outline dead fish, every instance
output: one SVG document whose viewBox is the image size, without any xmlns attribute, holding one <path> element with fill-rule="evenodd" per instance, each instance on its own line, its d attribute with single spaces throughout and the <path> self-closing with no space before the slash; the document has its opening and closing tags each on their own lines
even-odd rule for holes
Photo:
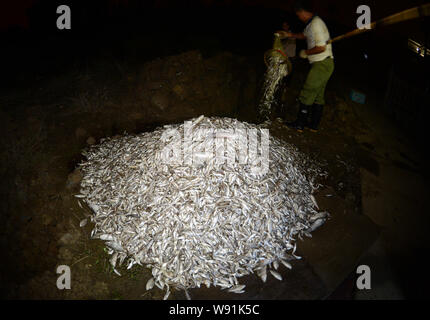
<svg viewBox="0 0 430 320">
<path fill-rule="evenodd" d="M 265 283 L 267 279 L 267 269 L 265 265 L 259 272 L 258 274 L 262 281 Z"/>
<path fill-rule="evenodd" d="M 108 234 L 101 234 L 100 236 L 100 240 L 106 240 L 111 241 L 116 239 L 112 236 L 113 235 Z"/>
<path fill-rule="evenodd" d="M 320 212 L 318 213 L 317 213 L 310 217 L 309 220 L 311 222 L 313 222 L 319 219 L 325 218 L 329 217 L 329 214 L 326 212 Z"/>
<path fill-rule="evenodd" d="M 118 252 L 123 252 L 124 250 L 120 243 L 113 241 L 108 241 L 107 240 L 106 245 L 109 247 Z"/>
<path fill-rule="evenodd" d="M 187 300 L 191 300 L 191 298 L 189 294 L 188 290 L 185 289 L 184 291 L 185 291 L 186 298 Z"/>
<path fill-rule="evenodd" d="M 191 126 L 197 133 L 185 133 L 185 124 L 174 124 L 137 135 L 125 135 L 104 139 L 83 152 L 86 159 L 81 166 L 82 175 L 80 196 L 93 212 L 90 220 L 95 224 L 90 236 L 105 240 L 114 268 L 127 259 L 127 269 L 136 264 L 143 265 L 151 269 L 152 277 L 147 283 L 148 290 L 155 286 L 166 291 L 166 299 L 171 287 L 182 290 L 212 285 L 237 293 L 245 292 L 238 281 L 239 277 L 255 272 L 263 282 L 267 282 L 267 268 L 271 266 L 277 271 L 280 263 L 291 269 L 291 264 L 282 261 L 286 257 L 283 250 L 294 250 L 288 257 L 301 259 L 295 255 L 296 239 L 310 234 L 308 227 L 321 218 L 327 218 L 326 213 L 316 212 L 311 193 L 321 186 L 315 182 L 326 173 L 292 145 L 269 135 L 268 155 L 270 160 L 269 169 L 264 175 L 250 169 L 261 162 L 260 155 L 264 148 L 253 148 L 251 136 L 262 142 L 263 127 L 229 118 L 209 117 L 202 116 L 191 120 Z M 183 147 L 184 162 L 166 164 L 162 157 L 162 149 L 175 143 Z M 229 162 L 229 153 L 234 154 L 243 138 L 242 132 L 250 132 L 245 136 L 248 154 L 240 155 L 241 163 Z M 184 161 L 193 158 L 193 152 L 187 152 L 187 145 L 182 145 L 188 137 L 189 147 L 205 162 L 196 165 Z M 223 153 L 224 163 L 218 163 L 214 157 L 202 157 L 215 151 Z M 224 149 L 212 142 L 219 128 Z M 179 133 L 162 140 L 165 130 Z M 204 129 L 211 129 L 210 134 Z"/>
<path fill-rule="evenodd" d="M 167 300 L 170 294 L 170 291 L 168 290 L 165 295 L 164 294 L 163 300 Z"/>
<path fill-rule="evenodd" d="M 277 272 L 273 270 L 270 270 L 270 273 L 277 279 L 281 281 L 282 281 L 282 276 Z"/>
<path fill-rule="evenodd" d="M 81 220 L 79 224 L 80 227 L 84 227 L 87 223 L 87 219 L 86 218 L 82 220 Z"/>
<path fill-rule="evenodd" d="M 281 258 L 281 262 L 286 268 L 291 269 L 292 269 L 292 268 L 291 264 L 286 261 L 282 259 Z"/>
<path fill-rule="evenodd" d="M 117 252 L 113 253 L 113 254 L 110 260 L 109 260 L 111 264 L 113 267 L 114 268 L 115 268 L 118 255 L 118 253 Z"/>
<path fill-rule="evenodd" d="M 164 282 L 160 281 L 155 281 L 155 286 L 156 286 L 161 290 L 163 290 L 164 286 Z"/>
<path fill-rule="evenodd" d="M 310 195 L 310 198 L 313 203 L 318 210 L 319 208 L 319 207 L 314 196 L 312 195 Z"/>
<path fill-rule="evenodd" d="M 314 231 L 320 227 L 325 223 L 326 219 L 325 218 L 321 218 L 312 223 L 312 225 L 308 228 L 309 232 L 313 232 Z"/>
<path fill-rule="evenodd" d="M 149 290 L 153 288 L 154 286 L 154 278 L 151 278 L 147 281 L 146 286 L 146 290 Z"/>
<path fill-rule="evenodd" d="M 233 287 L 226 291 L 234 293 L 238 293 L 238 291 L 242 291 L 245 287 L 247 285 L 237 285 Z"/>
<path fill-rule="evenodd" d="M 259 111 L 260 115 L 267 117 L 271 114 L 271 107 L 274 101 L 275 93 L 281 81 L 288 73 L 288 64 L 283 61 L 280 57 L 275 56 L 273 57 L 269 57 L 268 62 L 268 66 L 267 70 L 265 74 L 263 85 L 263 94 L 261 100 L 259 103 Z M 270 120 L 266 120 L 266 124 L 269 125 L 270 124 Z"/>
</svg>

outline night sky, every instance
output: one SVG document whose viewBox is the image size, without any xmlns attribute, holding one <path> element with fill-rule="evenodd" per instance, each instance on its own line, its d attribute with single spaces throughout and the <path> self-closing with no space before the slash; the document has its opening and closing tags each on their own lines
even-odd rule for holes
<svg viewBox="0 0 430 320">
<path fill-rule="evenodd" d="M 271 8 L 292 13 L 292 5 L 295 0 L 257 0 L 251 1 L 241 0 L 226 0 L 222 1 L 210 0 L 174 1 L 159 0 L 151 1 L 115 0 L 81 1 L 20 0 L 18 1 L 3 1 L 0 5 L 0 30 L 4 31 L 8 29 L 17 27 L 27 29 L 33 27 L 29 13 L 33 8 L 44 6 L 52 8 L 60 4 L 69 4 L 71 7 L 76 6 L 80 8 L 99 8 L 99 16 L 101 10 L 106 16 L 113 15 L 119 9 L 132 11 L 136 8 L 140 9 L 139 14 L 145 15 L 145 11 L 149 11 L 155 9 L 184 9 L 188 11 L 195 11 L 203 9 L 210 9 L 221 8 L 224 12 L 237 8 L 258 7 L 267 8 Z M 356 15 L 355 10 L 358 5 L 365 4 L 371 8 L 372 12 L 372 20 L 380 19 L 384 17 L 409 8 L 426 3 L 426 1 L 415 0 L 403 1 L 375 0 L 363 2 L 354 0 L 350 1 L 328 0 L 326 1 L 314 1 L 314 6 L 319 14 L 342 25 L 351 28 L 355 26 Z M 244 17 L 237 17 L 240 21 Z"/>
<path fill-rule="evenodd" d="M 109 39 L 126 38 L 133 33 L 150 34 L 161 34 L 172 42 L 186 35 L 200 35 L 220 38 L 228 51 L 242 51 L 241 54 L 258 53 L 271 45 L 271 33 L 281 27 L 283 21 L 288 21 L 295 32 L 302 32 L 303 26 L 295 16 L 292 9 L 294 0 L 214 1 L 207 0 L 179 1 L 158 0 L 154 1 L 100 0 L 92 1 L 22 0 L 20 1 L 3 1 L 0 5 L 0 32 L 4 39 L 5 51 L 9 51 L 12 58 L 16 56 L 16 51 L 52 50 L 51 46 L 58 48 L 67 43 L 60 51 L 73 51 L 77 46 L 72 44 L 88 42 L 87 53 L 94 50 L 90 46 L 98 39 L 105 38 Z M 358 15 L 355 10 L 362 1 L 347 1 L 330 0 L 326 1 L 313 1 L 316 12 L 323 17 L 333 37 L 355 29 Z M 367 45 L 394 51 L 398 49 L 397 45 L 406 38 L 411 37 L 418 41 L 425 41 L 424 27 L 422 19 L 411 21 L 372 31 L 370 35 L 357 37 L 353 45 L 359 43 L 365 37 Z M 385 0 L 374 0 L 365 2 L 371 9 L 373 21 L 424 3 L 418 0 L 397 2 Z M 56 7 L 62 4 L 70 5 L 72 15 L 72 30 L 59 31 L 56 27 Z M 160 55 L 170 53 L 159 51 Z M 112 43 L 113 48 L 119 46 Z"/>
</svg>

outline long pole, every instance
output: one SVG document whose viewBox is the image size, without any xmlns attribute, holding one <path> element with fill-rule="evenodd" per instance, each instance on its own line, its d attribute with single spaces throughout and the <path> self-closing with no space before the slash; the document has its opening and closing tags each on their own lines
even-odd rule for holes
<svg viewBox="0 0 430 320">
<path fill-rule="evenodd" d="M 389 25 L 426 16 L 430 16 L 430 3 L 409 9 L 403 11 L 390 16 L 371 23 L 370 25 L 370 29 L 362 28 L 364 29 L 357 29 L 336 37 L 332 39 L 327 42 L 328 44 L 366 32 L 375 29 L 376 27 L 380 27 Z"/>
</svg>

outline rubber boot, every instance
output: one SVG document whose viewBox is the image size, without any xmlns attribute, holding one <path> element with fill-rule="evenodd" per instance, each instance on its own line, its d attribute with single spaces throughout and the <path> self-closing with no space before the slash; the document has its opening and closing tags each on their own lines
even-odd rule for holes
<svg viewBox="0 0 430 320">
<path fill-rule="evenodd" d="M 302 132 L 305 126 L 309 125 L 308 124 L 309 106 L 303 105 L 305 104 L 300 103 L 299 110 L 297 117 L 297 118 L 294 122 L 286 123 L 287 126 L 291 128 L 295 129 L 300 132 Z"/>
<path fill-rule="evenodd" d="M 310 121 L 308 127 L 312 132 L 317 132 L 322 117 L 323 109 L 323 105 L 317 104 L 313 104 L 310 109 Z"/>
</svg>

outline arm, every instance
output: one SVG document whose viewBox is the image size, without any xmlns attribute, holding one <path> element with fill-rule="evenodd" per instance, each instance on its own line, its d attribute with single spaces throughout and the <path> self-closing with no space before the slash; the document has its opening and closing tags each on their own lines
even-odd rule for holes
<svg viewBox="0 0 430 320">
<path fill-rule="evenodd" d="M 316 46 L 308 50 L 305 50 L 306 55 L 312 55 L 321 53 L 325 51 L 326 47 L 327 46 Z"/>
<path fill-rule="evenodd" d="M 281 39 L 290 38 L 300 39 L 303 40 L 306 38 L 304 34 L 302 33 L 294 33 L 283 31 L 277 31 L 277 32 L 280 36 Z"/>
<path fill-rule="evenodd" d="M 304 33 L 295 33 L 287 32 L 287 37 L 303 40 L 306 39 L 306 35 L 305 37 Z"/>
</svg>

